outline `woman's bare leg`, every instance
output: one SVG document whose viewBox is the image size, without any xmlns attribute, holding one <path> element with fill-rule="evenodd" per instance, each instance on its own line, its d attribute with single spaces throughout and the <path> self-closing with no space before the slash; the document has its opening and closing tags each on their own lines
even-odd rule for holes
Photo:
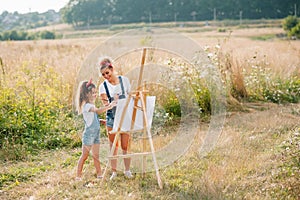
<svg viewBox="0 0 300 200">
<path fill-rule="evenodd" d="M 112 129 L 111 127 L 107 127 L 108 137 L 109 137 L 110 149 L 112 149 L 113 141 L 114 143 L 115 134 L 109 134 Z M 112 171 L 116 172 L 117 170 L 117 159 L 111 159 L 111 165 Z M 116 145 L 113 155 L 117 155 L 118 149 L 118 145 L 117 147 L 118 142 L 117 141 Z"/>
<path fill-rule="evenodd" d="M 121 133 L 121 146 L 123 151 L 123 155 L 126 155 L 128 150 L 129 141 L 130 137 L 130 135 L 128 134 L 123 133 L 122 135 Z M 129 171 L 130 169 L 131 158 L 124 158 L 125 171 Z"/>
</svg>

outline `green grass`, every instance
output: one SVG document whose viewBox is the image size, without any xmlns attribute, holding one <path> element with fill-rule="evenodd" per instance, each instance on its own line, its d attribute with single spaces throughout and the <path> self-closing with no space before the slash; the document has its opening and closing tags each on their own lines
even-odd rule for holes
<svg viewBox="0 0 300 200">
<path fill-rule="evenodd" d="M 298 199 L 300 190 L 299 185 L 299 152 L 300 138 L 299 115 L 295 112 L 295 108 L 299 109 L 299 105 L 291 105 L 284 108 L 277 105 L 268 109 L 253 111 L 249 113 L 240 113 L 235 116 L 228 118 L 217 147 L 205 157 L 200 158 L 197 151 L 201 142 L 201 135 L 197 136 L 193 145 L 185 155 L 169 166 L 160 170 L 163 186 L 163 190 L 159 189 L 155 173 L 151 172 L 142 176 L 138 172 L 132 180 L 125 179 L 121 172 L 115 181 L 105 181 L 102 186 L 95 180 L 93 163 L 90 157 L 84 168 L 84 180 L 80 182 L 74 182 L 77 160 L 80 155 L 80 148 L 69 150 L 45 151 L 39 156 L 33 156 L 30 160 L 13 163 L 0 163 L 2 182 L 0 197 L 6 199 L 18 199 L 22 197 L 31 196 L 38 199 L 46 199 L 50 197 L 57 199 L 62 199 L 66 198 L 73 199 L 99 198 L 112 199 L 275 199 Z M 268 116 L 270 121 L 275 121 L 274 125 L 270 126 L 263 120 Z M 287 120 L 287 116 L 295 116 Z M 257 125 L 258 121 L 263 124 Z M 276 123 L 281 120 L 282 124 Z"/>
<path fill-rule="evenodd" d="M 257 40 L 264 41 L 276 39 L 278 37 L 274 34 L 267 34 L 265 35 L 253 36 L 249 37 L 254 40 Z"/>
</svg>

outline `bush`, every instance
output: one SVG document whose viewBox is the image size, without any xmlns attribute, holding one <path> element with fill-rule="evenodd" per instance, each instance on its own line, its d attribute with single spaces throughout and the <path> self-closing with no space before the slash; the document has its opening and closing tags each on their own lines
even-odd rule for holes
<svg viewBox="0 0 300 200">
<path fill-rule="evenodd" d="M 300 23 L 299 19 L 295 16 L 288 16 L 283 22 L 283 28 L 286 32 L 287 30 L 287 34 L 289 38 L 293 38 L 295 39 L 300 38 Z"/>
<path fill-rule="evenodd" d="M 40 38 L 43 39 L 55 39 L 55 33 L 50 31 L 42 31 L 40 34 Z"/>
<path fill-rule="evenodd" d="M 274 103 L 298 103 L 300 100 L 300 79 L 296 77 L 293 77 L 288 80 L 284 80 L 278 79 L 273 81 L 263 89 L 263 95 L 265 99 Z"/>
<path fill-rule="evenodd" d="M 292 28 L 288 34 L 289 37 L 297 37 L 295 38 L 300 39 L 300 21 L 296 26 Z"/>
<path fill-rule="evenodd" d="M 289 16 L 285 18 L 283 22 L 283 28 L 284 30 L 289 32 L 289 30 L 290 32 L 292 28 L 296 26 L 299 22 L 298 18 L 295 16 Z"/>
<path fill-rule="evenodd" d="M 180 103 L 176 97 L 171 97 L 167 100 L 169 101 L 164 105 L 164 107 L 166 111 L 166 112 L 171 114 L 171 116 L 174 116 L 181 117 L 181 108 Z"/>
<path fill-rule="evenodd" d="M 298 76 L 291 77 L 287 78 L 289 79 L 284 79 L 272 76 L 270 68 L 266 68 L 259 66 L 252 66 L 251 73 L 244 73 L 247 89 L 249 96 L 249 100 L 256 100 L 269 101 L 275 103 L 298 103 L 300 100 L 300 80 Z"/>
<path fill-rule="evenodd" d="M 71 108 L 68 103 L 68 98 L 66 94 L 71 92 L 71 86 L 65 84 L 56 72 L 50 67 L 46 66 L 37 66 L 33 67 L 28 65 L 24 65 L 14 73 L 14 75 L 8 80 L 16 80 L 15 83 L 10 82 L 10 84 L 5 83 L 0 89 L 0 141 L 0 154 L 4 152 L 10 152 L 10 154 L 6 154 L 0 158 L 7 160 L 24 158 L 29 153 L 36 153 L 40 149 L 54 149 L 73 145 L 73 139 L 76 134 L 76 127 Z"/>
</svg>

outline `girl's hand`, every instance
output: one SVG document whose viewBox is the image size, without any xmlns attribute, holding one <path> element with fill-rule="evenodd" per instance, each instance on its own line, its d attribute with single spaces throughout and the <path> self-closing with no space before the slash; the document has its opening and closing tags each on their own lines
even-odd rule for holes
<svg viewBox="0 0 300 200">
<path fill-rule="evenodd" d="M 105 125 L 106 124 L 106 120 L 102 119 L 99 119 L 99 121 L 101 125 Z"/>
</svg>

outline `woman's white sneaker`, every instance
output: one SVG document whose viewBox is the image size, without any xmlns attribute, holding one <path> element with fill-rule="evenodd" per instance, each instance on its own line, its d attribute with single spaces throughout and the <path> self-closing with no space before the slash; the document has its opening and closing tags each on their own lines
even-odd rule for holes
<svg viewBox="0 0 300 200">
<path fill-rule="evenodd" d="M 110 178 L 110 180 L 112 180 L 116 178 L 117 176 L 117 172 L 113 172 Z"/>
<path fill-rule="evenodd" d="M 133 178 L 133 176 L 130 170 L 124 172 L 125 177 L 129 178 Z"/>
</svg>

